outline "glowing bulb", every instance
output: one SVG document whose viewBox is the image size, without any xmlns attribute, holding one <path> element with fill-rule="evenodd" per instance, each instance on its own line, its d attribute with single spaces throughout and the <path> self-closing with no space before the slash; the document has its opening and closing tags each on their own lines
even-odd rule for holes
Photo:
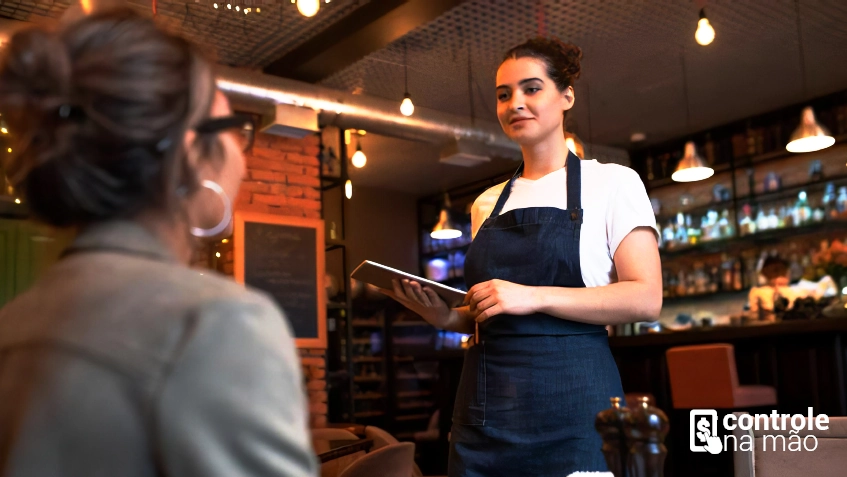
<svg viewBox="0 0 847 477">
<path fill-rule="evenodd" d="M 256 11 L 257 13 L 261 13 L 261 11 L 260 7 L 257 7 Z"/>
<path fill-rule="evenodd" d="M 223 243 L 225 244 L 228 243 L 228 239 L 223 239 L 222 242 Z"/>
<path fill-rule="evenodd" d="M 214 3 L 213 6 L 215 9 L 218 9 L 219 7 L 217 3 Z"/>
<path fill-rule="evenodd" d="M 0 133 L 7 134 L 8 132 L 7 128 L 3 127 L 1 128 L 0 129 Z"/>
<path fill-rule="evenodd" d="M 218 258 L 222 257 L 221 256 L 220 252 L 216 252 L 215 255 Z"/>
<path fill-rule="evenodd" d="M 232 5 L 231 4 L 227 4 L 227 9 L 231 9 L 230 10 L 232 9 Z"/>
<path fill-rule="evenodd" d="M 303 16 L 308 17 L 312 17 L 317 14 L 320 4 L 320 0 L 297 0 L 297 6 L 298 10 Z"/>
<path fill-rule="evenodd" d="M 361 168 L 365 166 L 367 161 L 366 155 L 359 148 L 353 155 L 351 159 L 354 167 Z"/>
<path fill-rule="evenodd" d="M 348 179 L 345 184 L 345 195 L 347 199 L 351 199 L 352 197 L 352 184 L 351 180 Z"/>
<path fill-rule="evenodd" d="M 8 153 L 12 153 L 12 148 L 9 148 L 7 149 Z"/>
<path fill-rule="evenodd" d="M 414 105 L 411 99 L 409 94 L 407 93 L 404 98 L 401 104 L 400 109 L 401 113 L 405 116 L 411 116 L 414 112 Z"/>
<path fill-rule="evenodd" d="M 235 9 L 236 11 L 240 11 L 240 7 L 238 6 L 236 6 Z"/>
<path fill-rule="evenodd" d="M 91 13 L 93 9 L 93 5 L 92 0 L 81 0 L 80 3 L 83 10 L 86 14 L 90 14 Z"/>
<path fill-rule="evenodd" d="M 21 200 L 18 198 L 16 198 L 14 202 L 17 204 L 21 204 Z"/>
<path fill-rule="evenodd" d="M 700 10 L 700 18 L 698 22 L 698 27 L 695 34 L 695 39 L 697 43 L 704 46 L 711 44 L 715 37 L 715 32 L 708 19 L 705 14 L 704 8 Z"/>
</svg>

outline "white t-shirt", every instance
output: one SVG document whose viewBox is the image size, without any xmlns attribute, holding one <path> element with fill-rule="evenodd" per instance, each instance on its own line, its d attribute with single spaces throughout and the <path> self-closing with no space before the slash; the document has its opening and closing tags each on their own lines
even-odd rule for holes
<svg viewBox="0 0 847 477">
<path fill-rule="evenodd" d="M 613 257 L 619 245 L 631 231 L 640 226 L 652 227 L 658 239 L 660 237 L 652 207 L 641 179 L 633 169 L 616 164 L 605 164 L 592 160 L 582 160 L 581 166 L 583 222 L 580 237 L 580 263 L 583 280 L 587 287 L 605 286 L 617 280 Z M 515 209 L 534 207 L 546 207 L 567 208 L 567 168 L 562 168 L 533 181 L 520 177 L 516 180 L 501 214 Z M 495 207 L 497 200 L 508 181 L 488 189 L 475 200 L 471 210 L 472 234 L 474 238 L 479 228 Z"/>
</svg>

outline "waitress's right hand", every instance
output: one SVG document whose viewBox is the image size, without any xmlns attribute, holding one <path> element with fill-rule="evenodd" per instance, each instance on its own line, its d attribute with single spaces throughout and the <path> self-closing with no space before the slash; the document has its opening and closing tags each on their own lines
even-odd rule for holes
<svg viewBox="0 0 847 477">
<path fill-rule="evenodd" d="M 449 322 L 452 311 L 443 299 L 439 296 L 430 288 L 421 286 L 418 282 L 406 279 L 399 280 L 395 278 L 392 282 L 393 286 L 393 291 L 382 289 L 378 290 L 382 293 L 394 299 L 412 311 L 418 314 L 429 323 L 439 328 L 443 328 Z"/>
</svg>

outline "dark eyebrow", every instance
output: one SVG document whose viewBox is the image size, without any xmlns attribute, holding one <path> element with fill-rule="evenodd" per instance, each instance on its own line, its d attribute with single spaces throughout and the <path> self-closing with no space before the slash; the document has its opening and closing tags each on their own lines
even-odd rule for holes
<svg viewBox="0 0 847 477">
<path fill-rule="evenodd" d="M 519 86 L 532 81 L 538 81 L 542 83 L 543 85 L 543 81 L 539 78 L 528 78 L 521 80 L 518 84 Z M 496 89 L 507 88 L 509 87 L 506 85 L 500 85 L 496 87 Z"/>
</svg>

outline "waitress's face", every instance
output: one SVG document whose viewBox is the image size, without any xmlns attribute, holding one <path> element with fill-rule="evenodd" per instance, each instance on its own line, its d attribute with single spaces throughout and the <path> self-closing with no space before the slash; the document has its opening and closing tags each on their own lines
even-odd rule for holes
<svg viewBox="0 0 847 477">
<path fill-rule="evenodd" d="M 569 87 L 564 91 L 560 91 L 546 72 L 547 67 L 544 61 L 533 58 L 509 58 L 500 65 L 496 76 L 497 112 L 500 123 L 505 133 L 518 144 L 532 144 L 543 141 L 553 134 L 563 135 L 563 113 L 574 105 L 573 89 Z"/>
</svg>

